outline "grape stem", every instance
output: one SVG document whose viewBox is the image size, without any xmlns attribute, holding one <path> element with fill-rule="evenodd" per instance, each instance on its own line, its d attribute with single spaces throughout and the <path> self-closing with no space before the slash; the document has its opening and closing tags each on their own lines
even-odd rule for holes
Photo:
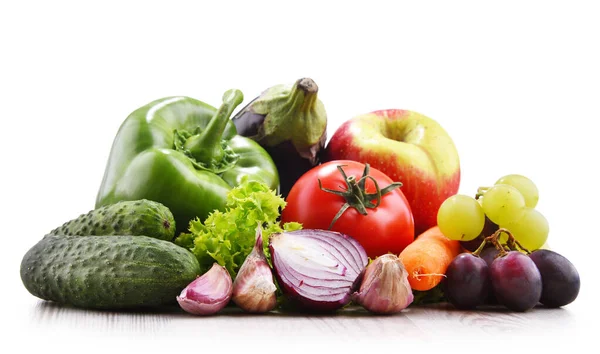
<svg viewBox="0 0 600 354">
<path fill-rule="evenodd" d="M 526 253 L 527 254 L 531 254 L 531 252 L 520 244 L 511 234 L 507 242 L 507 246 L 512 250 L 516 250 L 517 251 L 520 249 Z"/>
<path fill-rule="evenodd" d="M 514 237 L 508 229 L 504 228 L 500 228 L 489 236 L 484 238 L 483 242 L 481 244 L 472 254 L 478 257 L 488 243 L 493 244 L 495 248 L 499 251 L 498 257 L 501 257 L 507 254 L 507 252 L 503 245 L 501 244 L 499 239 L 502 233 L 505 233 L 508 237 L 507 245 L 509 250 L 513 250 L 517 251 L 520 249 L 528 254 L 532 253 L 520 244 Z"/>
<path fill-rule="evenodd" d="M 505 249 L 502 245 L 499 240 L 500 236 L 503 232 L 507 234 L 509 238 L 513 238 L 512 233 L 511 234 L 509 230 L 503 228 L 499 228 L 492 236 L 489 237 L 492 237 L 492 242 L 498 251 L 499 249 L 499 255 L 498 253 L 497 257 L 502 257 L 506 255 L 507 253 Z"/>
<path fill-rule="evenodd" d="M 475 199 L 478 199 L 484 196 L 485 192 L 491 188 L 492 187 L 479 187 L 476 194 Z"/>
<path fill-rule="evenodd" d="M 491 240 L 494 235 L 492 235 L 487 237 L 486 237 L 480 245 L 472 254 L 478 257 L 482 251 L 488 243 L 489 242 L 491 242 Z"/>
</svg>

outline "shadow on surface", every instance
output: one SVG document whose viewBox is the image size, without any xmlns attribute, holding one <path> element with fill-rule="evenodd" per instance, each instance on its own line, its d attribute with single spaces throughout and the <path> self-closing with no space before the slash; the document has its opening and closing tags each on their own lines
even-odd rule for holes
<svg viewBox="0 0 600 354">
<path fill-rule="evenodd" d="M 228 306 L 213 316 L 195 316 L 187 313 L 176 305 L 151 308 L 112 310 L 85 309 L 46 301 L 39 301 L 33 310 L 31 318 L 32 322 L 40 324 L 67 323 L 101 326 L 106 322 L 141 323 L 147 323 L 164 324 L 174 320 L 179 321 L 196 320 L 200 318 L 217 320 L 221 319 L 284 318 L 324 319 L 333 318 L 342 321 L 346 319 L 378 319 L 423 316 L 443 317 L 454 316 L 495 316 L 526 317 L 530 314 L 538 318 L 559 318 L 568 319 L 571 315 L 569 311 L 561 308 L 551 309 L 540 306 L 525 312 L 517 312 L 511 311 L 501 306 L 488 306 L 474 310 L 460 310 L 447 303 L 411 306 L 400 313 L 389 315 L 380 315 L 371 313 L 359 306 L 351 305 L 335 312 L 328 312 L 322 313 L 288 309 L 279 309 L 259 314 L 247 313 L 233 305 Z"/>
<path fill-rule="evenodd" d="M 154 316 L 156 315 L 178 317 L 196 317 L 185 312 L 177 304 L 173 305 L 158 307 L 111 310 L 80 308 L 48 301 L 39 301 L 34 310 L 34 317 L 43 317 L 52 316 L 61 313 L 67 315 L 95 314 L 100 315 L 117 315 Z M 299 316 L 324 317 L 336 316 L 341 317 L 389 317 L 399 314 L 389 315 L 381 315 L 372 313 L 357 305 L 351 305 L 337 311 L 331 312 L 312 312 L 300 309 L 287 308 L 274 310 L 267 313 L 254 314 L 245 312 L 234 305 L 229 305 L 216 314 L 208 317 L 221 316 L 238 316 L 243 317 L 266 316 L 288 316 L 295 317 Z M 447 303 L 439 303 L 434 304 L 411 306 L 401 313 L 416 311 L 447 311 L 455 313 L 506 313 L 525 314 L 533 311 L 537 312 L 550 311 L 555 313 L 560 312 L 569 313 L 564 308 L 547 308 L 542 305 L 538 305 L 534 309 L 523 312 L 516 312 L 499 305 L 493 305 L 485 306 L 472 310 L 464 310 L 458 309 Z"/>
<path fill-rule="evenodd" d="M 148 308 L 142 308 L 111 310 L 79 308 L 69 305 L 61 304 L 49 301 L 40 300 L 35 307 L 33 311 L 33 317 L 40 320 L 53 317 L 62 316 L 80 316 L 88 314 L 100 316 L 115 315 L 127 317 L 128 316 L 154 316 L 158 315 L 168 317 L 180 318 L 189 317 L 193 318 L 198 317 L 187 313 L 176 305 Z M 385 315 L 379 315 L 371 313 L 359 306 L 349 306 L 343 309 L 333 312 L 309 312 L 301 310 L 294 310 L 290 309 L 282 310 L 274 310 L 267 313 L 253 314 L 255 313 L 248 313 L 233 305 L 229 305 L 216 314 L 208 317 L 223 316 L 249 317 L 264 316 L 283 316 L 296 317 L 300 316 L 323 317 L 337 316 L 346 317 L 390 317 Z"/>
</svg>

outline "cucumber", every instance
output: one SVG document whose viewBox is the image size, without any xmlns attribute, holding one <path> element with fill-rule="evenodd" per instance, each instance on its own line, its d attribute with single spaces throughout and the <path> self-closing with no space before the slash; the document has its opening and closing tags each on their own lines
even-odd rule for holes
<svg viewBox="0 0 600 354">
<path fill-rule="evenodd" d="M 163 240 L 172 241 L 175 235 L 175 223 L 173 215 L 167 207 L 160 203 L 153 201 L 144 199 L 132 201 L 124 201 L 98 208 L 65 223 L 61 226 L 51 231 L 50 235 L 81 236 L 130 235 L 143 235 Z"/>
<path fill-rule="evenodd" d="M 145 236 L 75 236 L 47 235 L 28 251 L 21 262 L 20 273 L 23 284 L 31 294 L 42 299 L 84 308 L 107 309 L 115 309 L 149 307 L 176 303 L 176 296 L 201 273 L 199 264 L 195 256 L 189 251 L 170 242 Z"/>
</svg>

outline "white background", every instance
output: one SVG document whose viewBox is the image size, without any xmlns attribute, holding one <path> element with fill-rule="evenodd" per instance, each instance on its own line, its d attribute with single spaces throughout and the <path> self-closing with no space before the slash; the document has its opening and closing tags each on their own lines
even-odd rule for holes
<svg viewBox="0 0 600 354">
<path fill-rule="evenodd" d="M 531 177 L 540 189 L 539 208 L 550 221 L 550 247 L 570 258 L 582 275 L 581 295 L 574 305 L 586 303 L 584 313 L 598 313 L 592 302 L 597 288 L 598 216 L 598 121 L 600 117 L 600 20 L 594 2 L 539 2 L 517 1 L 485 2 L 331 2 L 309 0 L 288 2 L 247 1 L 197 2 L 170 1 L 116 2 L 3 2 L 0 6 L 0 116 L 2 256 L 1 274 L 2 332 L 16 344 L 37 342 L 25 331 L 35 299 L 22 287 L 18 273 L 20 258 L 44 233 L 93 207 L 114 135 L 124 118 L 136 108 L 162 96 L 187 95 L 217 106 L 225 89 L 238 88 L 245 93 L 245 103 L 270 86 L 309 76 L 317 82 L 328 114 L 330 136 L 339 124 L 356 115 L 379 109 L 394 108 L 414 110 L 437 120 L 453 138 L 461 157 L 462 179 L 460 193 L 473 194 L 478 186 L 491 184 L 502 175 L 516 172 Z M 94 335 L 72 338 L 93 348 Z M 50 344 L 45 350 L 59 350 Z"/>
</svg>

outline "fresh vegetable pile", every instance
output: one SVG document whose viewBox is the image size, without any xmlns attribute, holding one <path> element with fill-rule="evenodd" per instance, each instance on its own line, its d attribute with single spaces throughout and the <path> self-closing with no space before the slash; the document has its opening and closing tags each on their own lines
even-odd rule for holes
<svg viewBox="0 0 600 354">
<path fill-rule="evenodd" d="M 94 209 L 53 229 L 24 255 L 20 270 L 22 282 L 30 294 L 45 300 L 83 308 L 120 309 L 176 306 L 193 315 L 212 315 L 229 306 L 254 314 L 272 311 L 335 312 L 353 304 L 376 314 L 395 314 L 411 306 L 443 301 L 463 310 L 501 306 L 514 311 L 528 311 L 536 306 L 559 307 L 573 302 L 579 294 L 580 276 L 571 261 L 546 247 L 549 231 L 548 221 L 536 208 L 539 197 L 536 185 L 525 176 L 513 174 L 500 178 L 493 186 L 479 188 L 473 197 L 457 194 L 460 181 L 459 157 L 451 137 L 434 119 L 406 110 L 383 110 L 357 116 L 342 124 L 327 143 L 327 115 L 315 82 L 305 77 L 290 85 L 273 85 L 230 118 L 244 97 L 239 90 L 226 91 L 219 109 L 190 97 L 169 97 L 156 100 L 132 112 L 122 124 L 114 140 Z"/>
</svg>

